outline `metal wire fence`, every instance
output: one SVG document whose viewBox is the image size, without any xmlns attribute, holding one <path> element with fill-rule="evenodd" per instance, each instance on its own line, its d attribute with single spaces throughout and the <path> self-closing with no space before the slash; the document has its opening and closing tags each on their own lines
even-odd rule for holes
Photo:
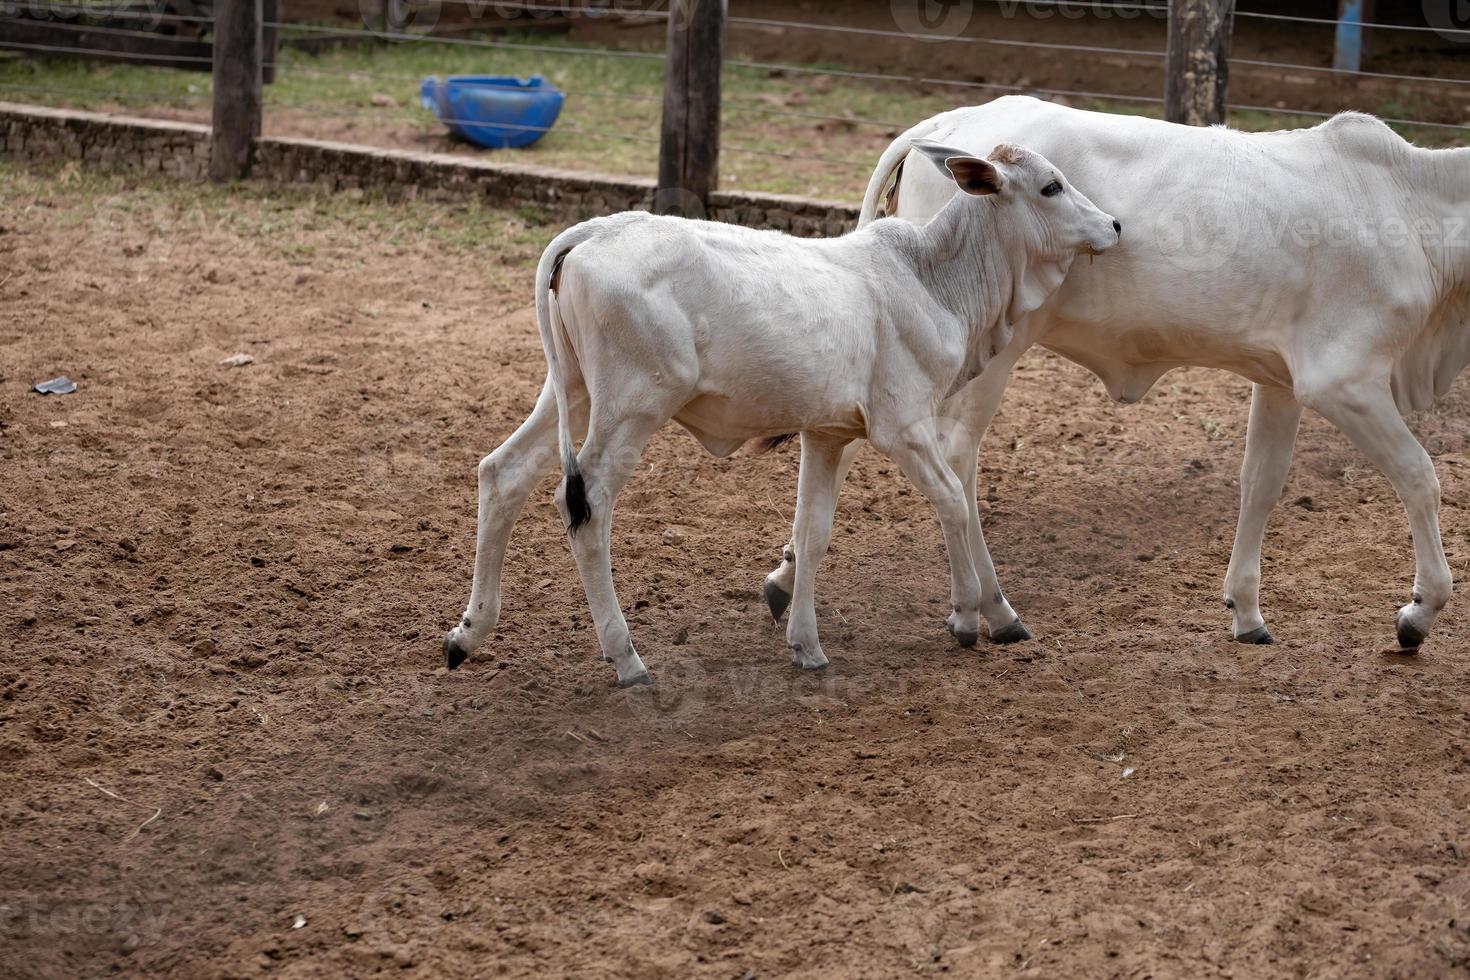
<svg viewBox="0 0 1470 980">
<path fill-rule="evenodd" d="M 305 40 L 383 47 L 408 45 L 437 46 L 439 50 L 566 59 L 662 64 L 665 54 L 655 50 L 543 42 L 520 34 L 513 37 L 392 29 L 391 20 L 382 27 L 294 23 L 278 19 L 264 23 L 287 44 Z M 1002 94 L 1021 93 L 1108 105 L 1158 106 L 1165 100 L 1156 95 L 947 77 L 927 72 L 877 71 L 746 58 L 726 58 L 727 72 L 780 77 L 815 78 L 925 92 Z M 1117 58 L 1158 73 L 1162 92 L 1165 53 L 1162 49 L 956 33 L 938 33 L 768 17 L 731 16 L 729 28 L 836 37 L 1047 52 L 1069 59 Z M 0 47 L 30 54 L 130 60 L 125 52 L 86 42 L 103 34 L 116 38 L 157 37 L 154 31 L 119 25 L 132 21 L 186 25 L 208 34 L 214 25 L 211 17 L 118 7 L 88 7 L 71 21 L 47 21 L 60 38 L 74 33 L 79 43 L 51 43 L 7 37 L 7 28 L 38 23 L 0 7 Z M 601 90 L 593 84 L 562 87 L 571 104 L 618 104 L 628 112 L 620 121 L 603 112 L 590 114 L 596 122 L 575 118 L 559 123 L 554 131 L 590 141 L 647 145 L 658 143 L 657 114 L 663 100 L 652 72 L 643 91 Z M 872 130 L 876 139 L 902 129 L 912 122 L 859 113 L 805 109 L 758 95 L 730 91 L 722 102 L 730 118 Z M 394 68 L 391 57 L 347 67 L 301 55 L 283 54 L 271 65 L 288 77 L 305 76 L 397 90 L 423 76 Z M 670 18 L 668 10 L 606 7 L 570 2 L 442 0 L 446 5 L 467 7 L 477 18 L 486 11 L 542 17 L 579 16 L 657 23 Z M 741 156 L 818 163 L 859 175 L 870 171 L 871 159 L 776 148 L 757 138 L 739 138 L 751 125 L 730 125 L 721 151 Z M 312 117 L 411 123 L 423 128 L 458 119 L 432 121 L 426 113 L 394 106 L 389 114 L 350 103 L 317 105 L 271 99 L 267 108 Z M 1419 25 L 1368 23 L 1267 12 L 1237 11 L 1236 19 L 1331 27 L 1347 24 L 1375 31 L 1432 32 L 1443 40 L 1470 40 L 1470 32 Z M 0 99 L 11 93 L 48 100 L 86 101 L 98 91 L 34 84 L 0 73 Z M 1229 63 L 1237 69 L 1342 77 L 1344 73 L 1330 66 L 1238 56 Z M 1091 0 L 1029 0 L 1027 6 L 1086 11 L 1160 13 L 1159 3 L 1104 3 Z M 1470 79 L 1362 70 L 1350 78 L 1436 86 L 1459 93 Z M 135 106 L 205 107 L 207 95 L 154 92 L 131 97 Z M 1320 118 L 1332 113 L 1308 107 L 1232 103 L 1233 110 L 1287 117 Z M 1470 125 L 1394 114 L 1385 120 L 1394 125 L 1470 134 Z M 207 55 L 151 53 L 148 61 L 199 69 L 210 64 Z M 508 127 L 542 132 L 553 127 Z M 127 104 L 122 94 L 108 102 Z"/>
</svg>

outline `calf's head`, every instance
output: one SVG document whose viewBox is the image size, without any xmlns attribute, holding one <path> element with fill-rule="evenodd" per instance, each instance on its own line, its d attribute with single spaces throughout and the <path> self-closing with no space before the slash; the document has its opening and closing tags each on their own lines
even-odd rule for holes
<svg viewBox="0 0 1470 980">
<path fill-rule="evenodd" d="M 991 198 L 999 221 L 1005 221 L 1009 232 L 1023 237 L 1028 254 L 1038 260 L 1065 261 L 1080 253 L 1099 255 L 1120 242 L 1122 226 L 1113 216 L 1106 214 L 1067 181 L 1064 175 L 1041 154 L 1013 145 L 998 145 L 986 159 L 933 140 L 915 140 L 912 146 L 954 181 L 960 192 L 976 197 Z"/>
<path fill-rule="evenodd" d="M 1074 258 L 1080 254 L 1100 255 L 1121 241 L 1122 223 L 1102 211 L 1067 181 L 1063 174 L 1041 154 L 1013 145 L 1000 145 L 983 159 L 967 151 L 930 140 L 914 140 L 912 146 L 951 179 L 962 193 L 976 199 L 973 206 L 993 208 L 994 246 L 1000 249 L 1011 274 L 1010 292 L 1000 323 L 1004 329 L 1038 308 L 1061 285 Z M 1008 342 L 1009 330 L 1003 329 L 998 344 Z"/>
</svg>

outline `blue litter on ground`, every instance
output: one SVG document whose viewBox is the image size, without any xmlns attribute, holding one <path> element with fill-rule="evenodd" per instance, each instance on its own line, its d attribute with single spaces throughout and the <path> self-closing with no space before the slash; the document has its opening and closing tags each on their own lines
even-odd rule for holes
<svg viewBox="0 0 1470 980">
<path fill-rule="evenodd" d="M 69 394 L 77 391 L 77 385 L 68 377 L 64 375 L 47 381 L 35 384 L 32 389 L 42 394 Z"/>
<path fill-rule="evenodd" d="M 455 135 L 481 146 L 494 149 L 526 147 L 540 140 L 555 124 L 565 99 L 565 95 L 541 75 L 528 78 L 509 76 L 452 76 L 442 79 L 436 76 L 425 78 L 421 85 L 421 104 L 433 112 Z"/>
</svg>

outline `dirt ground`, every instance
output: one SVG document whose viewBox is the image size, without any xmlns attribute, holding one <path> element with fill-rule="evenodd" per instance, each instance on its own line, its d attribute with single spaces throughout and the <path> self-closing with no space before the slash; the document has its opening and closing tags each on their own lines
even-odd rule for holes
<svg viewBox="0 0 1470 980">
<path fill-rule="evenodd" d="M 507 564 L 505 609 L 496 642 L 454 675 L 441 670 L 440 636 L 461 611 L 471 578 L 475 461 L 521 422 L 544 375 L 528 288 L 540 230 L 502 214 L 379 205 L 255 189 L 230 195 L 0 169 L 0 893 L 0 976 L 757 976 L 1411 977 L 1462 975 L 1470 962 L 1470 745 L 1463 596 L 1416 657 L 1387 649 L 1413 574 L 1406 522 L 1386 482 L 1320 420 L 1306 421 L 1292 479 L 1267 541 L 1264 599 L 1278 647 L 1236 646 L 1218 597 L 1233 528 L 1247 386 L 1223 373 L 1176 372 L 1140 406 L 1116 407 L 1081 369 L 1039 352 L 1026 360 L 985 449 L 986 527 L 1010 597 L 1038 637 L 1018 647 L 959 650 L 944 630 L 948 580 L 935 518 L 885 461 L 865 453 L 847 489 L 818 593 L 829 670 L 798 675 L 758 593 L 787 530 L 795 477 L 794 453 L 713 461 L 677 430 L 658 436 L 619 510 L 615 566 L 654 689 L 611 688 L 546 488 L 527 509 Z M 1413 419 L 1444 480 L 1446 546 L 1459 578 L 1470 563 L 1470 391 L 1463 382 L 1437 412 Z M 39 397 L 28 385 L 65 371 L 81 384 L 76 395 Z"/>
</svg>

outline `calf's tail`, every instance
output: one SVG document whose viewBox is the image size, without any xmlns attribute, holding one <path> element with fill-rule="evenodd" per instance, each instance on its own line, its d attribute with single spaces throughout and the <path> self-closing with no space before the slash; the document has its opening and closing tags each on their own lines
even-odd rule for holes
<svg viewBox="0 0 1470 980">
<path fill-rule="evenodd" d="M 592 231 L 585 225 L 579 225 L 561 234 L 547 247 L 538 266 L 535 284 L 537 322 L 548 366 L 548 375 L 558 408 L 558 440 L 565 478 L 565 497 L 569 520 L 568 531 L 573 534 L 591 519 L 591 512 L 584 479 L 577 460 L 571 427 L 571 419 L 564 364 L 581 374 L 559 309 L 557 299 L 563 263 L 573 248 L 592 237 Z"/>
</svg>

